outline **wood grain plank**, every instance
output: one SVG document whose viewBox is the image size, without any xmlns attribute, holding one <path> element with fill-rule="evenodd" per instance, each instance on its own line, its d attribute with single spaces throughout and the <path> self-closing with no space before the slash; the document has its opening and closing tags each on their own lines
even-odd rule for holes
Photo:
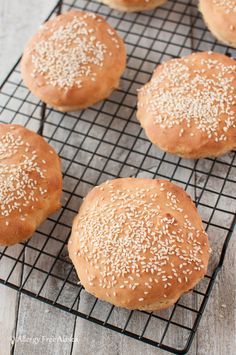
<svg viewBox="0 0 236 355">
<path fill-rule="evenodd" d="M 14 339 L 18 310 L 19 299 L 19 295 L 16 291 L 9 288 L 3 285 L 0 285 L 0 330 L 1 348 L 4 354 L 10 354 L 12 348 L 14 344 L 13 338 Z M 14 266 L 14 262 L 6 257 L 2 257 L 0 261 L 0 277 L 4 279 L 8 278 L 10 273 Z M 21 265 L 17 265 L 12 274 L 9 280 L 11 282 L 19 285 L 21 280 L 21 274 L 22 270 Z M 11 256 L 18 257 L 21 247 L 16 246 L 12 252 L 11 251 Z M 9 255 L 7 251 L 6 254 Z"/>
<path fill-rule="evenodd" d="M 19 312 L 19 318 L 17 326 L 17 330 L 14 355 L 39 355 L 43 354 L 47 355 L 62 354 L 70 354 L 71 344 L 72 342 L 71 337 L 73 333 L 74 321 L 74 317 L 67 313 L 56 308 L 22 294 L 21 298 Z"/>
<path fill-rule="evenodd" d="M 198 350 L 197 355 L 204 355 L 206 354 L 211 355 L 222 354 L 233 355 L 235 354 L 236 344 L 235 330 L 236 326 L 236 312 L 235 308 L 236 302 L 236 296 L 235 292 L 236 286 L 236 261 L 235 257 L 236 245 L 236 233 L 233 234 L 226 256 L 223 268 L 220 273 L 214 286 L 212 294 L 203 317 L 197 334 L 198 346 Z"/>
<path fill-rule="evenodd" d="M 0 42 L 1 46 L 0 57 L 0 82 L 2 81 L 18 58 L 18 57 L 22 52 L 26 42 L 28 41 L 30 37 L 40 25 L 44 19 L 48 16 L 49 11 L 55 6 L 57 0 L 29 0 L 31 1 L 23 0 L 19 1 L 13 0 L 0 0 Z"/>
<path fill-rule="evenodd" d="M 0 290 L 1 299 L 0 306 L 0 329 L 1 347 L 3 350 L 5 354 L 10 354 L 11 349 L 13 344 L 12 345 L 12 340 L 14 335 L 15 319 L 17 299 L 17 294 L 14 290 L 10 290 L 5 286 L 0 285 Z"/>
<path fill-rule="evenodd" d="M 76 328 L 74 337 L 76 341 L 73 345 L 73 350 L 71 355 L 76 355 L 79 353 L 85 355 L 92 355 L 96 354 L 101 355 L 111 355 L 115 354 L 120 355 L 153 355 L 164 354 L 163 351 L 152 346 L 122 334 L 119 334 L 111 330 L 102 327 L 95 324 L 79 318 L 77 318 L 76 323 Z M 193 346 L 188 355 L 196 355 L 194 343 Z M 153 328 L 152 333 L 158 332 L 158 328 Z M 176 340 L 176 334 L 175 337 Z"/>
<path fill-rule="evenodd" d="M 231 239 L 229 247 L 227 251 L 223 268 L 218 275 L 210 298 L 198 330 L 196 339 L 197 347 L 197 354 L 202 355 L 228 354 L 231 355 L 235 354 L 236 341 L 235 337 L 236 317 L 236 298 L 235 294 L 236 280 L 235 272 L 236 268 L 235 249 L 236 251 L 236 232 Z M 212 208 L 208 208 L 199 205 L 200 213 L 205 220 L 210 220 L 217 225 L 229 228 L 233 217 L 229 214 L 213 211 L 213 207 L 218 207 L 225 211 L 230 211 L 235 212 L 236 208 L 236 204 L 233 199 L 220 197 L 216 195 L 205 192 L 200 201 Z M 215 176 L 210 178 L 207 183 L 207 187 L 218 193 L 222 192 L 231 195 L 235 195 L 235 184 L 231 183 L 230 187 L 224 187 L 222 178 L 233 173 L 227 167 L 219 162 L 223 161 L 230 162 L 232 158 L 232 153 L 220 158 L 218 162 L 212 165 L 210 161 L 205 160 L 199 161 L 198 168 L 202 171 L 207 172 L 210 168 Z M 210 258 L 210 263 L 209 270 L 213 270 L 216 265 L 218 264 L 223 245 L 227 232 L 217 227 L 210 226 L 207 230 L 212 250 L 212 254 Z M 205 174 L 199 174 L 198 179 L 198 183 L 201 187 L 205 184 L 207 177 Z M 227 192 L 226 188 L 231 190 Z"/>
</svg>

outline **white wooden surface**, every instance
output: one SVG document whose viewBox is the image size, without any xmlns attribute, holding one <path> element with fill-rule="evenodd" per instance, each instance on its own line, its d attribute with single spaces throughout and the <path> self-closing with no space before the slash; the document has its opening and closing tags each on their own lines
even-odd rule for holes
<svg viewBox="0 0 236 355">
<path fill-rule="evenodd" d="M 82 320 L 25 296 L 19 296 L 16 292 L 0 285 L 0 355 L 35 355 L 39 354 L 52 355 L 75 355 L 79 354 L 84 355 L 150 355 L 161 354 L 164 353 L 140 342 L 113 332 L 84 320 Z M 235 293 L 236 285 L 236 259 L 235 255 L 236 245 L 236 237 L 235 234 L 228 251 L 223 269 L 216 283 L 205 313 L 189 354 L 194 355 L 234 355 L 236 351 L 236 297 Z M 0 0 L 0 81 L 4 78 L 23 48 L 25 42 L 46 16 L 54 4 L 55 0 Z M 73 336 L 76 340 L 74 344 L 70 341 L 53 343 L 44 340 L 43 336 L 52 337 L 64 336 L 68 337 Z M 20 266 L 16 277 L 22 276 Z M 26 338 L 35 340 L 29 341 L 18 341 Z M 18 340 L 14 343 L 15 336 Z"/>
</svg>

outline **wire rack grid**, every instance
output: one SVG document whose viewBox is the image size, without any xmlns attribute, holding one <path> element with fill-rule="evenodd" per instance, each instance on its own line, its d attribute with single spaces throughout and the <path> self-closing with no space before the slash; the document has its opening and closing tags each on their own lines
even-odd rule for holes
<svg viewBox="0 0 236 355">
<path fill-rule="evenodd" d="M 222 266 L 226 250 L 235 225 L 236 198 L 234 189 L 236 170 L 235 151 L 218 159 L 186 160 L 164 153 L 150 143 L 136 120 L 136 90 L 148 80 L 156 65 L 171 58 L 186 55 L 193 51 L 212 50 L 235 56 L 235 51 L 216 42 L 205 28 L 198 12 L 195 0 L 168 1 L 165 6 L 147 13 L 118 13 L 96 1 L 80 0 L 60 0 L 49 17 L 74 8 L 96 12 L 105 17 L 110 24 L 118 30 L 125 41 L 128 55 L 127 68 L 122 79 L 120 89 L 115 92 L 106 100 L 86 110 L 76 113 L 61 113 L 47 107 L 36 99 L 22 83 L 18 61 L 1 86 L 0 101 L 0 122 L 18 123 L 42 134 L 54 147 L 61 157 L 63 172 L 63 208 L 39 227 L 34 237 L 27 242 L 10 248 L 0 248 L 0 282 L 18 291 L 88 320 L 175 354 L 184 354 L 189 350 L 218 273 Z M 101 301 L 86 293 L 78 281 L 68 256 L 67 243 L 73 219 L 83 198 L 92 187 L 106 180 L 125 176 L 131 176 L 168 179 L 183 187 L 194 199 L 202 216 L 213 250 L 208 274 L 193 291 L 185 295 L 170 309 L 156 313 L 122 310 Z"/>
</svg>

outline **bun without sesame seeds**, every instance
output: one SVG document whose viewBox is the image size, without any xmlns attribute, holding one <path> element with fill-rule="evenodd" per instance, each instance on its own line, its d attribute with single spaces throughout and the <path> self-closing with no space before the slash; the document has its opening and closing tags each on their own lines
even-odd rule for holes
<svg viewBox="0 0 236 355">
<path fill-rule="evenodd" d="M 163 4 L 168 0 L 97 0 L 105 4 L 114 9 L 121 11 L 129 12 L 144 11 L 150 10 L 155 8 Z"/>
<path fill-rule="evenodd" d="M 92 189 L 86 197 L 74 221 L 71 235 L 68 246 L 70 256 L 83 286 L 87 291 L 100 299 L 124 308 L 154 311 L 166 308 L 175 303 L 181 295 L 194 287 L 207 271 L 209 252 L 208 237 L 203 228 L 202 222 L 197 210 L 191 199 L 184 190 L 168 181 L 136 178 L 121 178 L 112 180 Z"/>
<path fill-rule="evenodd" d="M 116 31 L 100 16 L 90 13 L 79 11 L 70 11 L 54 18 L 45 23 L 33 37 L 25 49 L 21 63 L 21 70 L 24 83 L 34 95 L 44 102 L 60 111 L 76 111 L 90 106 L 108 97 L 114 89 L 118 88 L 120 78 L 125 68 L 126 62 L 126 54 L 123 41 L 118 35 Z"/>
<path fill-rule="evenodd" d="M 39 135 L 19 125 L 7 124 L 0 124 L 0 245 L 12 245 L 30 238 L 40 223 L 59 208 L 62 188 L 61 166 L 59 157 L 51 146 Z"/>
<path fill-rule="evenodd" d="M 199 0 L 199 10 L 202 14 L 204 20 L 207 26 L 212 33 L 219 41 L 224 43 L 235 48 L 236 48 L 236 0 Z"/>
<path fill-rule="evenodd" d="M 236 148 L 236 61 L 222 54 L 209 52 L 202 52 L 192 54 L 184 58 L 170 60 L 156 68 L 150 81 L 139 90 L 137 117 L 150 140 L 164 151 L 186 158 L 216 157 Z"/>
</svg>

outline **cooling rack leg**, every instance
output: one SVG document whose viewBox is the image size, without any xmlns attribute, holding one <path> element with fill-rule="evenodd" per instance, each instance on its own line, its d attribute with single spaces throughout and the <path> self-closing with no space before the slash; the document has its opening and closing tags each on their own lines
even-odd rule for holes
<svg viewBox="0 0 236 355">
<path fill-rule="evenodd" d="M 57 15 L 60 15 L 61 13 L 62 8 L 63 0 L 60 0 L 58 3 L 57 9 L 56 12 Z"/>
<path fill-rule="evenodd" d="M 38 134 L 43 135 L 43 131 L 45 119 L 46 109 L 46 104 L 44 103 L 42 103 L 40 115 L 41 120 L 40 127 L 38 131 Z"/>
<path fill-rule="evenodd" d="M 40 113 L 41 119 L 40 127 L 38 133 L 41 135 L 43 135 L 43 131 L 45 119 L 46 109 L 46 104 L 44 103 L 42 103 L 41 110 L 41 115 Z M 56 11 L 57 16 L 58 15 L 62 14 L 61 13 L 62 8 L 63 0 L 59 0 L 58 3 Z"/>
</svg>

